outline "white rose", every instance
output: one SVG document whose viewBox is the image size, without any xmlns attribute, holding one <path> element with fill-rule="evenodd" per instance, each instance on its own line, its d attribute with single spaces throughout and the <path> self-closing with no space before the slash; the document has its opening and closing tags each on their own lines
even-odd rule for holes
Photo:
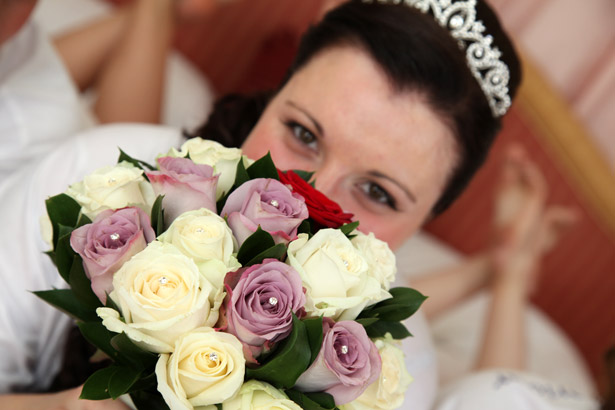
<svg viewBox="0 0 615 410">
<path fill-rule="evenodd" d="M 392 252 L 387 243 L 376 238 L 372 232 L 367 235 L 355 230 L 354 234 L 356 235 L 351 241 L 355 247 L 365 258 L 369 267 L 368 274 L 379 282 L 383 289 L 389 290 L 390 283 L 394 282 L 397 271 L 396 260 L 394 253 Z"/>
<path fill-rule="evenodd" d="M 377 381 L 371 384 L 364 393 L 352 402 L 348 404 L 341 406 L 341 410 L 390 410 L 399 408 L 402 406 L 407 388 L 413 379 L 409 374 L 405 366 L 403 351 L 397 346 L 399 343 L 393 340 L 388 333 L 386 338 L 374 340 L 375 345 L 378 349 L 382 363 L 382 368 L 380 376 Z"/>
<path fill-rule="evenodd" d="M 214 174 L 220 174 L 217 185 L 216 195 L 218 199 L 222 197 L 224 193 L 228 192 L 232 186 L 235 180 L 237 165 L 242 158 L 246 167 L 253 162 L 242 156 L 242 151 L 237 148 L 228 148 L 222 145 L 217 142 L 196 137 L 188 140 L 184 143 L 179 151 L 173 148 L 168 152 L 167 156 L 180 157 L 186 157 L 187 154 L 192 161 L 198 164 L 205 164 L 214 167 Z"/>
<path fill-rule="evenodd" d="M 134 341 L 146 350 L 161 353 L 172 351 L 174 343 L 180 335 L 201 326 L 214 326 L 218 319 L 218 311 L 225 294 L 220 289 L 217 293 L 213 286 L 199 271 L 195 263 L 172 245 L 154 241 L 122 266 L 115 274 L 113 280 L 113 290 L 109 296 L 119 307 L 123 321 L 116 310 L 108 308 L 97 308 L 97 315 L 103 319 L 103 324 L 108 330 L 118 333 L 124 332 Z"/>
<path fill-rule="evenodd" d="M 192 258 L 196 263 L 200 270 L 217 290 L 222 287 L 225 273 L 236 270 L 241 266 L 234 255 L 237 245 L 231 230 L 223 219 L 215 213 L 207 209 L 202 209 L 186 212 L 176 218 L 166 232 L 158 238 L 161 242 L 172 244 L 184 254 Z"/>
<path fill-rule="evenodd" d="M 162 354 L 157 363 L 155 371 L 158 383 L 158 390 L 162 395 L 171 410 L 184 409 L 192 410 L 195 406 L 207 406 L 222 402 L 234 396 L 240 389 L 244 380 L 245 364 L 241 343 L 233 334 L 218 332 L 211 328 L 199 328 L 182 336 L 176 341 L 174 350 L 172 354 Z"/>
<path fill-rule="evenodd" d="M 255 380 L 250 380 L 241 387 L 238 394 L 229 400 L 224 402 L 222 408 L 224 410 L 302 410 L 301 407 L 287 397 L 284 393 L 273 386 L 267 383 Z M 215 410 L 215 405 L 212 409 Z"/>
<path fill-rule="evenodd" d="M 300 273 L 303 283 L 306 288 L 306 311 L 310 317 L 316 317 L 322 315 L 338 320 L 353 320 L 365 306 L 379 301 L 387 297 L 388 293 L 382 290 L 378 281 L 368 275 L 368 267 L 367 263 L 361 254 L 341 231 L 334 229 L 320 229 L 309 241 L 307 234 L 300 234 L 298 238 L 289 244 L 288 253 L 288 263 Z"/>
<path fill-rule="evenodd" d="M 143 176 L 143 171 L 127 162 L 122 162 L 114 166 L 103 167 L 86 176 L 83 180 L 72 185 L 67 189 L 66 193 L 78 202 L 82 207 L 82 212 L 87 216 L 92 219 L 102 211 L 108 209 L 116 209 L 128 206 L 139 206 L 149 215 L 155 198 L 153 189 Z"/>
</svg>

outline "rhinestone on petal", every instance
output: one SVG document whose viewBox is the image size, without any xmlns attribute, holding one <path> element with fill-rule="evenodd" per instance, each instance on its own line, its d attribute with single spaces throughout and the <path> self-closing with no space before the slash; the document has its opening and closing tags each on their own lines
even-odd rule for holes
<svg viewBox="0 0 615 410">
<path fill-rule="evenodd" d="M 272 206 L 273 206 L 277 208 L 278 206 L 279 208 L 279 202 L 277 200 L 273 199 L 269 202 Z"/>
<path fill-rule="evenodd" d="M 278 299 L 274 297 L 270 297 L 268 301 L 269 304 L 273 306 L 276 306 L 278 302 Z"/>
<path fill-rule="evenodd" d="M 204 229 L 199 227 L 199 228 L 196 229 L 196 232 L 199 233 L 203 233 L 204 231 Z"/>
<path fill-rule="evenodd" d="M 349 266 L 349 262 L 346 260 L 344 259 L 342 260 L 345 267 L 348 268 Z"/>
<path fill-rule="evenodd" d="M 114 241 L 116 241 L 120 238 L 120 234 L 118 233 L 114 233 L 110 235 L 110 239 Z"/>
<path fill-rule="evenodd" d="M 109 184 L 114 184 L 116 181 L 116 179 L 114 178 L 109 178 L 108 181 Z"/>
<path fill-rule="evenodd" d="M 347 354 L 349 350 L 348 346 L 344 345 L 342 345 L 341 348 L 341 353 L 345 355 Z"/>
<path fill-rule="evenodd" d="M 168 278 L 167 278 L 164 276 L 163 276 L 159 279 L 159 283 L 162 285 L 166 285 L 168 282 Z"/>
<path fill-rule="evenodd" d="M 211 352 L 213 353 L 210 353 L 208 357 L 210 361 L 218 361 L 218 356 L 215 352 Z"/>
</svg>

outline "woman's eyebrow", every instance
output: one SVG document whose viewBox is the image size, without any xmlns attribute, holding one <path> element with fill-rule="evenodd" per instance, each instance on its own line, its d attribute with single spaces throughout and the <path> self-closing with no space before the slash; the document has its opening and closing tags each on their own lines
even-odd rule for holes
<svg viewBox="0 0 615 410">
<path fill-rule="evenodd" d="M 412 193 L 410 189 L 402 184 L 398 181 L 380 172 L 375 170 L 370 170 L 372 171 L 368 171 L 368 175 L 378 178 L 386 179 L 387 180 L 398 186 L 408 197 L 413 203 L 417 203 L 417 201 L 416 196 Z"/>
<path fill-rule="evenodd" d="M 301 107 L 296 103 L 292 101 L 288 100 L 286 104 L 301 112 L 311 121 L 318 132 L 321 136 L 324 136 L 323 128 L 322 127 L 318 121 L 305 109 Z"/>
</svg>

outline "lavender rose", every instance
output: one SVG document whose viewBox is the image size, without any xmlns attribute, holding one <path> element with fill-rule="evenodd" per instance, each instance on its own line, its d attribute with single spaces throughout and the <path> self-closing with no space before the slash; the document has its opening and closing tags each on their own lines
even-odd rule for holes
<svg viewBox="0 0 615 410">
<path fill-rule="evenodd" d="M 308 210 L 303 197 L 293 192 L 285 185 L 274 179 L 257 178 L 244 183 L 230 195 L 222 211 L 221 216 L 228 216 L 228 223 L 240 245 L 259 227 L 271 234 L 277 242 L 284 242 L 294 239 L 297 234 L 297 229 L 301 222 L 308 217 Z"/>
<path fill-rule="evenodd" d="M 188 158 L 163 157 L 158 159 L 160 171 L 152 171 L 146 173 L 154 189 L 155 195 L 165 195 L 163 206 L 166 213 L 165 217 L 167 224 L 173 221 L 176 217 L 185 212 L 202 208 L 206 208 L 212 211 L 216 212 L 216 187 L 218 176 L 213 176 L 213 167 L 206 165 L 196 164 Z"/>
<path fill-rule="evenodd" d="M 105 304 L 107 295 L 113 289 L 112 282 L 114 273 L 127 261 L 133 256 L 145 248 L 147 244 L 155 239 L 155 234 L 151 226 L 150 220 L 147 214 L 139 208 L 132 207 L 115 210 L 105 210 L 96 217 L 93 222 L 76 229 L 72 232 L 70 242 L 72 248 L 82 257 L 85 271 L 92 283 L 92 289 L 101 301 Z"/>
<path fill-rule="evenodd" d="M 298 313 L 305 303 L 305 297 L 300 276 L 293 268 L 275 259 L 265 259 L 262 264 L 251 266 L 242 272 L 232 292 L 229 288 L 230 298 L 227 309 L 228 332 L 233 334 L 244 344 L 244 354 L 251 362 L 264 351 L 269 350 L 272 344 L 287 337 L 292 329 L 292 313 Z M 227 277 L 227 285 L 229 278 L 234 275 L 230 273 Z"/>
<path fill-rule="evenodd" d="M 334 397 L 336 405 L 340 405 L 351 402 L 362 394 L 368 386 L 378 379 L 381 371 L 381 360 L 377 348 L 367 335 L 362 325 L 353 321 L 343 321 L 336 323 L 329 319 L 325 318 L 323 324 L 324 337 L 321 349 L 315 361 L 297 381 L 296 386 L 301 391 L 310 392 L 325 391 Z"/>
</svg>

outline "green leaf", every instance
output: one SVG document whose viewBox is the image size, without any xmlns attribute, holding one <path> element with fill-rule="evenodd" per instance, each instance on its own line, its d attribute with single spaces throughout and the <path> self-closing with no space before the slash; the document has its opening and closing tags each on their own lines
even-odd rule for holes
<svg viewBox="0 0 615 410">
<path fill-rule="evenodd" d="M 118 351 L 121 355 L 141 369 L 153 368 L 158 360 L 158 356 L 141 348 L 134 343 L 125 333 L 121 333 L 112 337 L 110 343 L 113 348 Z"/>
<path fill-rule="evenodd" d="M 84 306 L 77 298 L 71 289 L 52 289 L 54 290 L 35 291 L 34 294 L 46 302 L 74 318 L 83 321 L 90 321 L 98 319 L 96 313 Z"/>
<path fill-rule="evenodd" d="M 69 283 L 74 292 L 77 297 L 84 305 L 93 310 L 103 306 L 101 302 L 95 294 L 92 289 L 90 280 L 87 276 L 83 267 L 83 263 L 81 257 L 75 254 L 69 276 Z"/>
<path fill-rule="evenodd" d="M 311 227 L 310 223 L 308 219 L 305 219 L 299 226 L 297 232 L 298 234 L 303 233 L 304 233 L 308 234 L 311 239 L 312 234 Z"/>
<path fill-rule="evenodd" d="M 299 377 L 307 368 L 311 357 L 311 353 L 305 324 L 301 321 L 293 314 L 293 328 L 291 334 L 279 344 L 278 348 L 275 353 L 270 356 L 267 362 L 256 368 L 246 368 L 246 379 L 256 379 L 268 382 L 279 388 L 289 388 L 295 385 L 296 381 Z"/>
<path fill-rule="evenodd" d="M 321 349 L 323 338 L 323 321 L 322 317 L 317 317 L 319 318 L 304 319 L 303 322 L 306 326 L 307 336 L 311 352 L 311 355 L 308 367 L 313 363 Z"/>
<path fill-rule="evenodd" d="M 304 180 L 304 181 L 309 183 L 315 173 L 316 172 L 310 172 L 302 170 L 293 170 L 296 174 Z"/>
<path fill-rule="evenodd" d="M 65 194 L 60 194 L 46 200 L 46 204 L 47 212 L 51 221 L 53 230 L 53 248 L 56 249 L 58 241 L 60 237 L 60 232 L 59 225 L 63 225 L 69 227 L 73 227 L 76 225 L 79 218 L 81 207 L 73 198 Z"/>
<path fill-rule="evenodd" d="M 419 309 L 421 305 L 427 298 L 419 292 L 411 288 L 399 287 L 388 290 L 392 294 L 392 298 L 382 301 L 363 310 L 357 318 L 377 318 L 388 321 L 399 321 L 404 320 L 413 315 Z"/>
<path fill-rule="evenodd" d="M 51 250 L 44 252 L 51 260 L 54 265 L 57 268 L 56 260 L 55 251 Z"/>
<path fill-rule="evenodd" d="M 101 400 L 110 398 L 109 389 L 108 389 L 110 380 L 117 370 L 116 366 L 111 366 L 99 370 L 92 374 L 86 381 L 81 392 L 80 399 L 91 400 Z"/>
<path fill-rule="evenodd" d="M 215 405 L 217 410 L 223 410 L 223 405 L 219 403 Z"/>
<path fill-rule="evenodd" d="M 84 214 L 81 214 L 78 219 L 77 223 L 75 227 L 76 228 L 92 223 L 91 219 Z"/>
<path fill-rule="evenodd" d="M 278 172 L 269 152 L 266 155 L 254 162 L 251 166 L 247 168 L 247 172 L 250 178 L 250 179 L 261 178 L 268 178 L 272 179 L 279 180 Z"/>
<path fill-rule="evenodd" d="M 355 221 L 355 222 L 348 223 L 343 225 L 339 228 L 344 235 L 349 236 L 359 225 L 359 221 Z"/>
<path fill-rule="evenodd" d="M 148 170 L 156 170 L 156 167 L 155 167 L 148 163 L 144 161 L 136 159 L 127 154 L 122 150 L 120 148 L 120 154 L 117 161 L 119 163 L 123 161 L 124 161 L 128 162 L 132 164 L 136 167 L 141 169 L 145 171 Z"/>
<path fill-rule="evenodd" d="M 165 231 L 164 226 L 164 210 L 162 206 L 162 202 L 165 195 L 159 195 L 156 199 L 152 207 L 151 216 L 151 221 L 152 227 L 157 236 L 161 235 Z"/>
<path fill-rule="evenodd" d="M 123 365 L 131 362 L 129 362 L 122 359 L 119 354 L 111 344 L 111 340 L 116 334 L 109 331 L 105 328 L 101 321 L 91 321 L 87 322 L 77 323 L 78 326 L 82 334 L 86 340 L 109 356 L 114 361 L 121 361 Z"/>
<path fill-rule="evenodd" d="M 169 410 L 169 408 L 162 396 L 154 387 L 153 389 L 149 390 L 140 390 L 131 392 L 130 396 L 137 409 L 158 410 Z"/>
<path fill-rule="evenodd" d="M 363 318 L 361 319 L 354 320 L 363 326 L 366 327 L 378 321 L 380 319 L 376 318 Z"/>
<path fill-rule="evenodd" d="M 249 266 L 261 263 L 264 259 L 271 258 L 279 260 L 284 261 L 286 255 L 287 249 L 286 245 L 282 243 L 273 246 L 260 253 L 254 257 L 246 264 L 241 266 Z"/>
<path fill-rule="evenodd" d="M 108 388 L 108 393 L 112 399 L 116 399 L 129 391 L 132 386 L 138 381 L 141 375 L 141 371 L 130 366 L 117 366 L 109 381 Z"/>
<path fill-rule="evenodd" d="M 69 284 L 70 277 L 70 273 L 75 256 L 77 255 L 74 251 L 70 245 L 70 234 L 65 234 L 56 242 L 55 251 L 55 255 L 54 260 L 59 273 L 64 280 Z"/>
<path fill-rule="evenodd" d="M 304 410 L 329 410 L 336 409 L 335 403 L 333 398 L 330 394 L 324 393 L 304 393 L 293 389 L 285 390 L 285 392 L 289 398 L 300 406 Z"/>
<path fill-rule="evenodd" d="M 259 225 L 256 231 L 245 240 L 239 250 L 237 256 L 238 261 L 244 266 L 251 260 L 253 259 L 263 252 L 276 245 L 271 235 L 267 232 L 262 230 Z"/>
<path fill-rule="evenodd" d="M 402 323 L 394 321 L 386 321 L 380 320 L 364 328 L 370 338 L 378 338 L 383 337 L 389 332 L 394 339 L 403 339 L 412 335 Z"/>
<path fill-rule="evenodd" d="M 250 180 L 250 176 L 245 167 L 243 160 L 240 160 L 237 165 L 236 174 L 235 180 L 233 186 L 235 189 L 240 186 L 246 182 Z M 231 189 L 231 191 L 229 193 L 233 191 Z"/>
</svg>

